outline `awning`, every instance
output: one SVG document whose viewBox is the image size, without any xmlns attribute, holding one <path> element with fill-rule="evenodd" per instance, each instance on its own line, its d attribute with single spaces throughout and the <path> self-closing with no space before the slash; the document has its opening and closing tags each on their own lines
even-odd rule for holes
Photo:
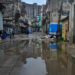
<svg viewBox="0 0 75 75">
<path fill-rule="evenodd" d="M 63 21 L 69 18 L 67 17 L 69 16 L 61 16 L 61 21 Z"/>
</svg>

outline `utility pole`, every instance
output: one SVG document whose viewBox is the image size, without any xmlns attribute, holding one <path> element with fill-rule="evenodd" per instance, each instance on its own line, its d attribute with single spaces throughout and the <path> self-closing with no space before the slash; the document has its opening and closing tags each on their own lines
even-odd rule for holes
<svg viewBox="0 0 75 75">
<path fill-rule="evenodd" d="M 57 41 L 61 38 L 62 32 L 62 31 L 60 27 L 60 22 L 63 9 L 63 0 L 61 1 L 61 5 L 60 8 L 58 12 L 59 12 L 58 22 L 57 29 L 57 35 L 56 33 L 57 37 Z"/>
<path fill-rule="evenodd" d="M 46 14 L 46 35 L 48 33 L 47 30 L 48 32 L 47 27 L 47 22 L 48 18 L 47 20 L 48 16 L 47 15 L 49 14 Z"/>
</svg>

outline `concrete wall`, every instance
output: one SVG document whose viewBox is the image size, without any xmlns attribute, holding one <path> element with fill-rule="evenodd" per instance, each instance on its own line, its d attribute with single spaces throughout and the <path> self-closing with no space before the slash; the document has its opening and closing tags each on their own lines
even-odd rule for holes
<svg viewBox="0 0 75 75">
<path fill-rule="evenodd" d="M 70 12 L 69 16 L 70 14 L 69 23 L 69 39 L 72 44 L 73 42 L 75 34 L 74 31 L 75 26 L 74 21 L 74 11 L 75 13 L 74 8 L 75 2 L 71 5 L 70 6 Z"/>
<path fill-rule="evenodd" d="M 50 12 L 50 22 L 58 22 L 58 12 L 60 5 L 60 0 L 47 0 L 47 5 L 46 3 L 47 7 L 47 11 Z"/>
<path fill-rule="evenodd" d="M 47 11 L 50 12 L 50 21 L 53 22 L 58 22 L 58 15 L 59 17 L 58 10 L 60 9 L 61 3 L 62 0 L 47 0 L 47 5 L 46 3 L 47 7 Z M 69 0 L 65 0 L 63 1 L 64 3 L 68 1 Z"/>
<path fill-rule="evenodd" d="M 36 17 L 36 15 L 40 14 L 41 8 L 41 6 L 36 4 L 37 3 L 31 4 L 29 4 L 25 3 L 26 16 L 30 19 L 31 19 L 35 17 Z"/>
</svg>

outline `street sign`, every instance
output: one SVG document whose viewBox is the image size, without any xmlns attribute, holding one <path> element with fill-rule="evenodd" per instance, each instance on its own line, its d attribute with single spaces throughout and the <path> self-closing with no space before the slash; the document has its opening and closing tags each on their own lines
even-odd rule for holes
<svg viewBox="0 0 75 75">
<path fill-rule="evenodd" d="M 0 30 L 3 30 L 3 21 L 2 12 L 0 12 Z"/>
</svg>

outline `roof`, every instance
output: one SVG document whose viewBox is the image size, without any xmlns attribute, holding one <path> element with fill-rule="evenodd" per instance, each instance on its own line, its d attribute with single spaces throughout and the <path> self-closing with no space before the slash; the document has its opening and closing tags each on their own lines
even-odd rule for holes
<svg viewBox="0 0 75 75">
<path fill-rule="evenodd" d="M 59 24 L 56 22 L 52 22 L 49 24 Z"/>
<path fill-rule="evenodd" d="M 61 16 L 61 21 L 66 21 L 64 20 L 68 19 L 68 16 Z"/>
</svg>

